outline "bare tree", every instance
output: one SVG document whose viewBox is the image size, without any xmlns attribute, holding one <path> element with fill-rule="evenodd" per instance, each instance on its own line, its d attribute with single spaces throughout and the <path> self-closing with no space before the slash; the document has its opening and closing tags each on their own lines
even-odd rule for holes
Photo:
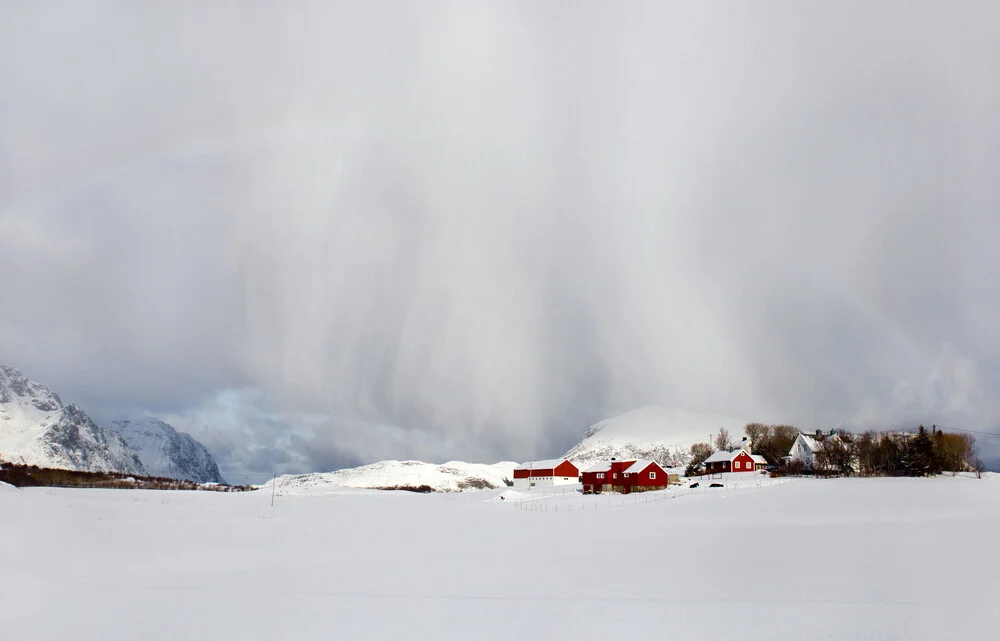
<svg viewBox="0 0 1000 641">
<path fill-rule="evenodd" d="M 974 457 L 974 437 L 969 434 L 953 434 L 936 431 L 933 436 L 935 457 L 943 470 L 951 471 L 953 476 L 958 471 L 968 470 L 972 468 L 971 462 Z"/>
<path fill-rule="evenodd" d="M 982 474 L 985 470 L 985 466 L 984 462 L 982 458 L 977 456 L 973 459 L 972 466 L 974 472 L 975 472 L 978 479 L 982 479 Z"/>
<path fill-rule="evenodd" d="M 698 474 L 703 463 L 713 452 L 712 446 L 706 443 L 697 443 L 691 446 L 691 459 L 685 471 L 685 476 L 693 476 Z"/>
<path fill-rule="evenodd" d="M 730 434 L 726 428 L 720 427 L 718 432 L 714 439 L 713 443 L 717 451 L 728 451 L 732 449 L 733 445 Z"/>
<path fill-rule="evenodd" d="M 824 439 L 815 455 L 815 462 L 817 470 L 832 471 L 844 475 L 850 475 L 854 470 L 854 464 L 856 457 L 856 451 L 854 435 L 844 431 Z"/>
<path fill-rule="evenodd" d="M 764 442 L 768 439 L 770 432 L 770 426 L 761 423 L 753 422 L 755 423 L 750 423 L 745 426 L 745 433 L 748 438 L 755 447 L 760 443 Z"/>
</svg>

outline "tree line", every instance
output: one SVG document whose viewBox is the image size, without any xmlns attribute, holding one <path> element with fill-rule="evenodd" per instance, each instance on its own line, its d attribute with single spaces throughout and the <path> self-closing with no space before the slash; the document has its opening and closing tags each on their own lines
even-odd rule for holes
<svg viewBox="0 0 1000 641">
<path fill-rule="evenodd" d="M 815 455 L 816 472 L 845 475 L 878 476 L 926 476 L 946 472 L 975 471 L 979 477 L 984 469 L 983 461 L 976 452 L 974 435 L 947 433 L 936 429 L 928 430 L 921 425 L 915 434 L 895 432 L 881 432 L 869 431 L 858 435 L 843 431 L 839 431 L 821 441 Z"/>
<path fill-rule="evenodd" d="M 980 477 L 985 465 L 976 452 L 975 439 L 971 434 L 953 434 L 920 426 L 916 433 L 884 432 L 869 431 L 861 434 L 854 434 L 843 430 L 809 437 L 818 441 L 818 448 L 814 453 L 813 472 L 821 474 L 875 476 L 924 476 L 945 472 L 974 471 Z M 787 457 L 800 431 L 792 425 L 767 425 L 760 423 L 749 423 L 744 430 L 752 445 L 753 454 L 762 455 L 770 466 L 783 473 L 796 474 L 807 471 L 801 461 L 789 461 Z M 726 428 L 721 428 L 710 443 L 697 443 L 691 447 L 691 458 L 685 473 L 689 476 L 701 474 L 705 460 L 716 451 L 730 451 L 735 445 Z"/>
</svg>

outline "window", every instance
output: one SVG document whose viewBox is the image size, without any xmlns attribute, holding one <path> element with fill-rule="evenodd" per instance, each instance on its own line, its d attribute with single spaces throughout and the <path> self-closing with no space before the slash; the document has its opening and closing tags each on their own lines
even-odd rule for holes
<svg viewBox="0 0 1000 641">
<path fill-rule="evenodd" d="M 656 477 L 656 473 L 654 472 L 650 472 L 649 474 L 649 478 L 651 479 L 655 479 Z"/>
<path fill-rule="evenodd" d="M 617 479 L 617 473 L 613 473 L 613 477 L 612 477 L 613 479 Z"/>
<path fill-rule="evenodd" d="M 628 473 L 624 473 L 624 478 L 629 478 L 630 476 L 630 474 Z"/>
<path fill-rule="evenodd" d="M 734 465 L 735 469 L 741 469 L 741 465 L 740 461 L 736 461 Z"/>
<path fill-rule="evenodd" d="M 604 473 L 597 473 L 597 478 L 600 479 L 604 479 Z"/>
</svg>

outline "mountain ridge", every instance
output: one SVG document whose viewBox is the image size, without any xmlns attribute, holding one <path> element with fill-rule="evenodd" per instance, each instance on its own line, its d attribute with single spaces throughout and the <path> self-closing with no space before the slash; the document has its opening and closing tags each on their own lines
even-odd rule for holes
<svg viewBox="0 0 1000 641">
<path fill-rule="evenodd" d="M 28 379 L 19 369 L 0 364 L 0 459 L 23 464 L 62 469 L 102 472 L 117 472 L 144 475 L 146 471 L 139 458 L 118 435 L 98 425 L 76 404 L 65 405 L 57 394 L 47 386 Z"/>
<path fill-rule="evenodd" d="M 149 475 L 153 476 L 194 481 L 200 483 L 214 483 L 225 484 L 214 458 L 204 445 L 187 433 L 179 431 L 171 425 L 161 420 L 151 417 L 144 417 L 136 419 L 116 420 L 104 426 L 120 436 L 137 454 Z"/>
</svg>

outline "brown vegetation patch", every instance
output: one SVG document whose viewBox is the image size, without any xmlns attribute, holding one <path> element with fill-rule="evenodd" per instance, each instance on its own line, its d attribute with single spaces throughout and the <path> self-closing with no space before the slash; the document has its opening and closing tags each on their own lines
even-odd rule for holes
<svg viewBox="0 0 1000 641">
<path fill-rule="evenodd" d="M 411 486 L 413 485 L 396 485 L 394 486 L 385 486 L 370 488 L 372 489 L 388 491 L 405 491 L 417 493 L 431 493 L 437 491 L 429 485 Z"/>
<path fill-rule="evenodd" d="M 18 487 L 57 487 L 80 488 L 130 489 L 181 490 L 195 490 L 229 492 L 251 490 L 251 486 L 211 484 L 200 484 L 192 481 L 171 479 L 162 477 L 152 477 L 109 472 L 91 472 L 31 466 L 3 462 L 0 466 L 0 481 Z"/>
</svg>

